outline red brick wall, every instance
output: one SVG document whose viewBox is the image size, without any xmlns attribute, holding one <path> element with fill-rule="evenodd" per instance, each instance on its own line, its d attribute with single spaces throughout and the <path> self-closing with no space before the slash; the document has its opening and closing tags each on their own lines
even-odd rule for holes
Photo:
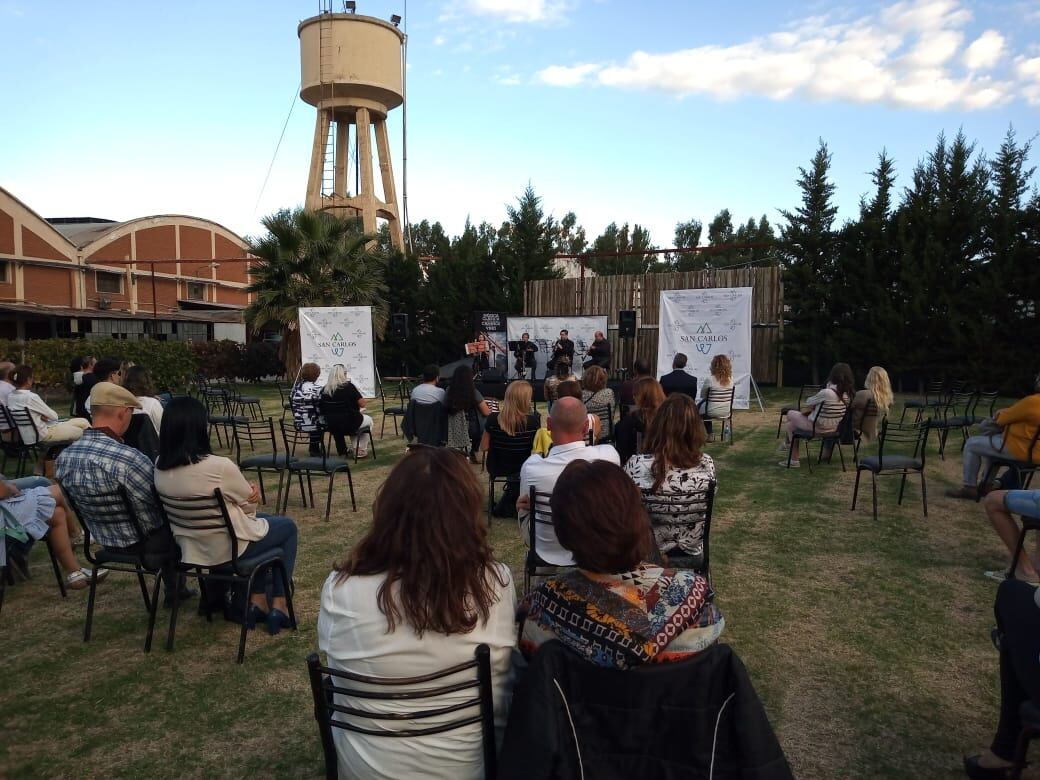
<svg viewBox="0 0 1040 780">
<path fill-rule="evenodd" d="M 131 256 L 131 240 L 129 235 L 126 235 L 101 247 L 91 255 L 87 257 L 87 262 L 95 262 L 107 260 L 122 260 Z"/>
<path fill-rule="evenodd" d="M 246 271 L 246 263 L 232 262 L 222 262 L 217 271 L 217 278 L 221 280 L 244 283 L 248 281 Z M 216 235 L 216 256 L 222 258 L 245 257 L 245 252 L 232 242 L 221 235 Z"/>
<path fill-rule="evenodd" d="M 177 307 L 177 281 L 156 277 L 156 292 L 158 300 L 158 313 L 167 312 Z M 137 277 L 138 311 L 152 312 L 152 287 L 150 275 Z"/>
<path fill-rule="evenodd" d="M 59 268 L 37 267 L 25 266 L 25 301 L 34 303 L 72 307 L 75 303 L 71 294 L 71 281 L 72 271 Z"/>
<path fill-rule="evenodd" d="M 127 279 L 123 276 L 122 293 L 107 292 L 99 293 L 96 288 L 96 272 L 92 269 L 86 272 L 85 282 L 86 294 L 86 309 L 98 309 L 98 299 L 103 296 L 112 301 L 110 309 L 123 310 L 129 310 L 129 293 Z"/>
<path fill-rule="evenodd" d="M 142 229 L 135 231 L 136 237 L 136 256 L 137 260 L 160 259 L 174 259 L 176 255 L 176 227 L 171 225 Z M 172 270 L 172 266 L 165 266 L 165 270 Z"/>
<path fill-rule="evenodd" d="M 181 258 L 197 259 L 213 257 L 211 244 L 212 238 L 211 231 L 195 227 L 179 226 L 180 238 Z M 208 278 L 210 274 L 209 269 L 209 263 L 181 263 L 181 275 L 186 278 Z M 196 274 L 200 268 L 206 269 L 201 276 Z"/>
<path fill-rule="evenodd" d="M 69 260 L 66 256 L 62 254 L 46 241 L 30 230 L 23 225 L 21 229 L 22 231 L 22 252 L 23 256 L 56 260 Z"/>
<path fill-rule="evenodd" d="M 244 290 L 231 288 L 219 287 L 217 294 L 217 303 L 235 305 L 248 305 L 247 294 Z"/>
<path fill-rule="evenodd" d="M 5 253 L 13 256 L 15 250 L 14 233 L 14 224 L 13 217 L 5 212 L 0 211 L 0 253 Z"/>
</svg>

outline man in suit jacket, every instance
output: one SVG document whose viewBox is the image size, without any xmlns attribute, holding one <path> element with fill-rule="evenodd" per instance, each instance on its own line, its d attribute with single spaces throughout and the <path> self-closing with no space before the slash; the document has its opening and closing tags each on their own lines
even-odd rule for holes
<svg viewBox="0 0 1040 780">
<path fill-rule="evenodd" d="M 688 358 L 684 353 L 677 353 L 673 360 L 673 371 L 661 377 L 660 383 L 666 395 L 675 392 L 688 394 L 696 403 L 697 397 L 697 379 L 685 371 Z"/>
</svg>

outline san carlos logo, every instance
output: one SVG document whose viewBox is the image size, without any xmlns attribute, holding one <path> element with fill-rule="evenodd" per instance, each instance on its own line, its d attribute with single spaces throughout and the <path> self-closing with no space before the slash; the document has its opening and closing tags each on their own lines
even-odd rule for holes
<svg viewBox="0 0 1040 780">
<path fill-rule="evenodd" d="M 693 334 L 684 334 L 679 337 L 680 343 L 690 344 L 694 345 L 698 352 L 704 355 L 709 354 L 715 344 L 722 344 L 728 342 L 728 336 L 724 334 L 714 334 L 710 326 L 707 322 L 702 322 L 695 330 Z"/>
<path fill-rule="evenodd" d="M 320 341 L 315 342 L 318 348 L 330 351 L 333 356 L 340 357 L 344 354 L 346 349 L 356 347 L 357 341 L 346 341 L 339 332 L 335 332 L 328 340 Z"/>
</svg>

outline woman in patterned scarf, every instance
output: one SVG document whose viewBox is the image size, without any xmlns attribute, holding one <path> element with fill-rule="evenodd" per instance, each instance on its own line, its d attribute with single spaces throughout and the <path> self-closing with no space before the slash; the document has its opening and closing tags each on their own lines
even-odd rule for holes
<svg viewBox="0 0 1040 780">
<path fill-rule="evenodd" d="M 561 544 L 572 551 L 578 568 L 546 581 L 525 600 L 520 646 L 528 657 L 543 643 L 556 638 L 594 665 L 624 670 L 641 664 L 687 659 L 715 644 L 725 625 L 713 602 L 713 593 L 707 578 L 695 572 L 663 568 L 648 562 L 652 544 L 649 521 L 634 483 L 619 467 L 605 461 L 574 461 L 564 469 L 553 490 L 551 504 L 553 524 Z"/>
</svg>

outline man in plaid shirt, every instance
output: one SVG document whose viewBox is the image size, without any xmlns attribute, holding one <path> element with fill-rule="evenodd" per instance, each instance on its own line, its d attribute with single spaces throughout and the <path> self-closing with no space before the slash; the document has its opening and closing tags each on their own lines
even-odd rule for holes
<svg viewBox="0 0 1040 780">
<path fill-rule="evenodd" d="M 107 549 L 145 556 L 149 562 L 162 565 L 167 604 L 171 599 L 179 551 L 169 526 L 165 521 L 154 492 L 154 465 L 139 451 L 123 443 L 122 437 L 130 425 L 133 410 L 142 407 L 137 398 L 121 386 L 108 382 L 99 382 L 92 389 L 90 395 L 93 425 L 84 431 L 82 438 L 62 451 L 56 462 L 55 477 L 75 503 L 78 497 L 113 492 L 123 486 L 144 534 L 143 538 L 125 513 L 118 513 L 115 522 L 88 527 L 95 540 Z M 195 591 L 182 587 L 181 599 L 195 595 Z"/>
</svg>

